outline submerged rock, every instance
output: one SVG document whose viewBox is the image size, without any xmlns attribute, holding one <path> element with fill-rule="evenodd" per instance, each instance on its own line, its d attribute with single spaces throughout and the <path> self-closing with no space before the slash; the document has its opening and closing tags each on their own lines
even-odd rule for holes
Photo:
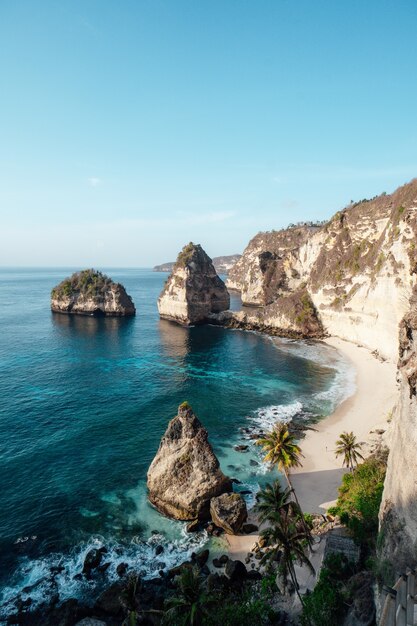
<svg viewBox="0 0 417 626">
<path fill-rule="evenodd" d="M 206 322 L 211 314 L 219 313 L 228 309 L 230 305 L 230 297 L 225 285 L 217 274 L 210 258 L 200 245 L 190 243 L 183 248 L 178 257 L 172 272 L 168 279 L 158 300 L 158 309 L 161 317 L 185 325 L 200 324 Z"/>
<path fill-rule="evenodd" d="M 59 313 L 99 316 L 133 316 L 136 312 L 132 299 L 126 292 L 122 285 L 114 282 L 103 273 L 91 269 L 77 272 L 52 289 L 51 296 L 51 311 Z"/>
<path fill-rule="evenodd" d="M 212 498 L 210 504 L 210 511 L 213 522 L 218 526 L 224 529 L 229 534 L 236 534 L 241 529 L 242 525 L 247 519 L 247 508 L 244 500 L 238 493 L 225 493 L 217 497 Z"/>
<path fill-rule="evenodd" d="M 211 498 L 231 490 L 232 486 L 230 479 L 224 475 L 220 469 L 218 461 L 208 440 L 207 432 L 193 412 L 188 403 L 183 403 L 178 410 L 178 415 L 171 420 L 161 442 L 157 453 L 148 470 L 147 481 L 150 502 L 161 512 L 166 516 L 182 520 L 208 519 Z"/>
</svg>

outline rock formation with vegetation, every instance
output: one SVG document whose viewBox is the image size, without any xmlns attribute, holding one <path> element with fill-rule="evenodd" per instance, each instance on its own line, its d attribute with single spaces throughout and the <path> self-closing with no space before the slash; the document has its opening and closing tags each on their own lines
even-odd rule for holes
<svg viewBox="0 0 417 626">
<path fill-rule="evenodd" d="M 390 439 L 391 445 L 380 515 L 380 535 L 378 541 L 380 558 L 389 562 L 399 571 L 417 564 L 417 484 L 415 480 L 417 437 L 417 312 L 417 178 L 390 194 L 385 193 L 371 199 L 350 204 L 325 223 L 292 226 L 284 230 L 258 234 L 250 241 L 241 258 L 230 271 L 226 286 L 240 291 L 245 308 L 243 312 L 221 314 L 224 324 L 286 335 L 319 336 L 319 331 L 362 345 L 381 357 L 395 363 L 400 355 L 398 377 L 400 385 L 399 401 L 392 418 Z M 300 325 L 300 308 L 291 310 L 285 303 L 287 299 L 300 293 L 305 294 L 297 302 L 308 301 L 305 318 L 308 322 L 308 329 Z"/>
<path fill-rule="evenodd" d="M 149 468 L 147 480 L 150 502 L 161 512 L 166 516 L 181 520 L 208 519 L 209 515 L 211 498 L 233 490 L 230 479 L 222 473 L 218 461 L 208 440 L 207 432 L 193 412 L 188 403 L 182 403 L 178 409 L 178 415 L 171 420 L 163 437 L 156 455 Z"/>
<path fill-rule="evenodd" d="M 71 314 L 102 316 L 135 316 L 135 307 L 131 298 L 121 284 L 113 282 L 108 276 L 96 270 L 90 269 L 74 273 L 71 277 L 67 278 L 51 290 L 51 308 L 53 312 Z"/>
<path fill-rule="evenodd" d="M 215 257 L 213 257 L 212 262 L 215 269 L 218 274 L 228 274 L 237 261 L 241 258 L 241 254 L 233 254 L 235 255 L 230 255 Z M 171 273 L 174 267 L 175 262 L 168 262 L 163 264 L 157 265 L 153 268 L 153 271 L 160 272 L 167 272 Z"/>
<path fill-rule="evenodd" d="M 208 321 L 209 316 L 228 309 L 230 305 L 230 297 L 224 283 L 218 276 L 211 260 L 200 245 L 189 243 L 181 251 L 171 273 L 158 300 L 158 309 L 161 317 L 186 325 L 200 324 Z"/>
<path fill-rule="evenodd" d="M 324 332 L 358 343 L 372 350 L 377 350 L 382 357 L 396 361 L 398 352 L 398 325 L 407 311 L 417 272 L 417 178 L 390 194 L 383 194 L 372 199 L 350 204 L 325 223 L 293 226 L 283 230 L 258 234 L 250 241 L 241 258 L 230 271 L 226 286 L 241 292 L 243 304 L 259 307 L 245 314 L 242 326 L 258 328 L 272 333 L 274 329 L 287 332 L 292 320 L 295 333 L 300 331 L 300 310 L 289 311 L 284 299 L 291 295 L 307 292 Z M 280 311 L 283 307 L 285 315 L 285 325 Z M 306 328 L 305 336 L 310 336 L 310 328 Z"/>
</svg>

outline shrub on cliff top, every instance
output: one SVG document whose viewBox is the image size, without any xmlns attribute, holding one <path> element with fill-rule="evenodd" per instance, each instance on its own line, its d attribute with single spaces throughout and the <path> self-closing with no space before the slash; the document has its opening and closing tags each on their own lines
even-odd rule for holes
<svg viewBox="0 0 417 626">
<path fill-rule="evenodd" d="M 381 458 L 371 457 L 359 465 L 350 473 L 344 475 L 336 506 L 329 509 L 330 513 L 339 515 L 342 521 L 352 532 L 354 538 L 359 542 L 371 545 L 375 543 L 378 530 L 378 516 L 382 495 L 386 470 L 386 463 Z"/>
<path fill-rule="evenodd" d="M 92 269 L 88 269 L 72 274 L 72 276 L 64 280 L 56 287 L 51 292 L 52 297 L 69 297 L 79 293 L 83 293 L 89 296 L 96 296 L 102 294 L 112 284 L 112 280 L 102 272 Z"/>
</svg>

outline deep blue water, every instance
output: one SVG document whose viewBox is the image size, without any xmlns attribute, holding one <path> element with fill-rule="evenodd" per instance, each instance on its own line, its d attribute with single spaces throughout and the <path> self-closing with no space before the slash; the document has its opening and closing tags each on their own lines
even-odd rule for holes
<svg viewBox="0 0 417 626">
<path fill-rule="evenodd" d="M 107 573 L 112 577 L 116 563 L 124 559 L 150 572 L 159 569 L 161 564 L 150 558 L 154 538 L 145 544 L 154 529 L 162 533 L 156 540 L 166 542 L 165 566 L 179 558 L 178 554 L 193 547 L 193 542 L 205 542 L 205 535 L 185 539 L 183 524 L 163 519 L 146 501 L 146 472 L 168 422 L 175 414 L 178 404 L 187 399 L 207 429 L 224 471 L 242 481 L 245 488 L 255 489 L 267 479 L 265 467 L 251 465 L 249 460 L 260 459 L 258 450 L 245 454 L 234 452 L 233 445 L 242 441 L 241 426 L 271 423 L 279 417 L 326 415 L 338 400 L 343 364 L 335 352 L 325 346 L 275 340 L 253 333 L 208 326 L 186 329 L 158 318 L 156 301 L 167 275 L 141 269 L 105 269 L 112 278 L 123 283 L 136 304 L 137 316 L 131 319 L 109 319 L 51 314 L 49 307 L 50 289 L 73 271 L 60 269 L 1 269 L 0 276 L 0 584 L 8 601 L 23 584 L 38 583 L 39 594 L 48 595 L 47 572 L 51 564 L 62 563 L 66 566 L 58 585 L 62 597 L 83 592 L 81 583 L 72 581 L 86 551 L 93 542 L 105 542 L 111 549 L 112 564 Z M 240 306 L 235 296 L 234 307 Z"/>
</svg>

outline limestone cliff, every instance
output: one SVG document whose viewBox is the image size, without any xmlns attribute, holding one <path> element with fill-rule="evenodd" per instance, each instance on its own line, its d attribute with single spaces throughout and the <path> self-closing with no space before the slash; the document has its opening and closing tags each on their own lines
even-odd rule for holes
<svg viewBox="0 0 417 626">
<path fill-rule="evenodd" d="M 200 245 L 189 243 L 179 254 L 171 275 L 170 275 L 158 300 L 158 309 L 161 317 L 186 325 L 200 324 L 206 322 L 211 313 L 218 313 L 229 308 L 230 302 L 230 296 L 223 282 L 216 273 L 211 260 Z"/>
<path fill-rule="evenodd" d="M 391 445 L 381 511 L 380 555 L 391 563 L 398 571 L 417 564 L 417 489 L 416 466 L 417 436 L 417 178 L 389 195 L 383 194 L 372 199 L 350 204 L 324 224 L 299 226 L 276 232 L 260 233 L 254 237 L 230 273 L 227 287 L 240 290 L 244 304 L 257 306 L 236 314 L 222 314 L 232 326 L 240 318 L 242 326 L 263 329 L 273 332 L 274 327 L 281 335 L 302 330 L 297 323 L 297 310 L 291 311 L 284 305 L 287 298 L 301 293 L 308 294 L 323 331 L 364 346 L 397 363 L 399 352 L 398 376 L 400 387 L 399 401 L 393 416 L 389 441 Z M 314 330 L 314 318 L 310 318 L 310 329 Z"/>
<path fill-rule="evenodd" d="M 378 352 L 385 358 L 396 361 L 398 351 L 397 331 L 399 323 L 407 311 L 412 290 L 416 280 L 417 256 L 416 244 L 417 228 L 417 179 L 390 194 L 352 204 L 337 213 L 326 224 L 296 226 L 284 230 L 258 234 L 251 240 L 240 259 L 228 274 L 227 287 L 241 291 L 243 304 L 261 307 L 259 312 L 250 312 L 252 326 L 279 328 L 283 323 L 275 311 L 282 297 L 300 290 L 307 290 L 325 332 L 355 342 Z"/>
<path fill-rule="evenodd" d="M 274 302 L 258 309 L 248 308 L 237 312 L 227 311 L 210 317 L 213 324 L 220 324 L 225 327 L 260 331 L 272 335 L 293 338 L 321 338 L 324 334 L 323 328 L 316 309 L 307 290 L 302 288 L 281 296 Z"/>
<path fill-rule="evenodd" d="M 91 269 L 75 273 L 52 289 L 51 296 L 51 309 L 55 312 L 69 314 L 115 316 L 135 316 L 135 307 L 131 298 L 126 292 L 122 285 L 114 282 L 104 274 Z"/>
<path fill-rule="evenodd" d="M 157 453 L 148 470 L 148 480 L 149 500 L 163 514 L 180 520 L 205 519 L 209 518 L 210 504 L 210 499 L 232 490 L 232 482 L 220 470 L 219 463 L 208 440 L 207 431 L 201 424 L 187 403 L 183 403 L 178 410 L 178 415 L 171 420 L 161 442 Z"/>
<path fill-rule="evenodd" d="M 400 383 L 400 396 L 392 422 L 391 445 L 380 516 L 381 525 L 380 540 L 380 556 L 389 561 L 400 573 L 408 567 L 417 567 L 417 482 L 416 465 L 417 443 L 417 286 L 410 301 L 411 306 L 410 311 L 403 320 L 400 327 L 400 354 L 398 376 Z"/>
</svg>

